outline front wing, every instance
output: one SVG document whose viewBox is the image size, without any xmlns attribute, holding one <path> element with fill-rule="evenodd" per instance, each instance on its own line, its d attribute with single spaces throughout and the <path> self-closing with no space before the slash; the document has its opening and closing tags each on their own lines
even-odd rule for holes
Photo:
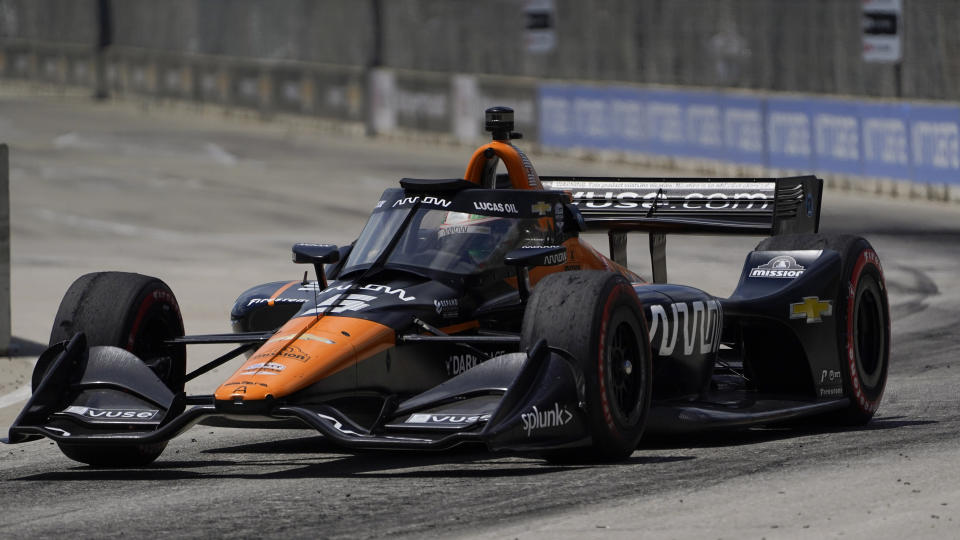
<svg viewBox="0 0 960 540">
<path fill-rule="evenodd" d="M 337 409 L 327 404 L 264 403 L 254 414 L 229 410 L 230 404 L 215 404 L 211 396 L 189 397 L 171 392 L 136 356 L 116 347 L 87 347 L 83 334 L 76 335 L 62 350 L 2 442 L 19 443 L 46 437 L 61 444 L 107 446 L 157 443 L 170 440 L 200 421 L 212 417 L 254 420 L 298 420 L 339 445 L 351 448 L 407 449 L 446 449 L 466 442 L 482 443 L 492 450 L 534 451 L 586 445 L 590 443 L 587 412 L 582 408 L 584 387 L 583 376 L 570 356 L 541 342 L 526 353 L 515 353 L 496 357 L 425 392 L 404 401 L 388 398 L 374 425 L 362 426 Z"/>
</svg>

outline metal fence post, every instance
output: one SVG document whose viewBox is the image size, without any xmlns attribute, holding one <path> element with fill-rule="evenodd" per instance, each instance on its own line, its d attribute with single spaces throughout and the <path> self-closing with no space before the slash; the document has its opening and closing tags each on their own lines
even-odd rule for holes
<svg viewBox="0 0 960 540">
<path fill-rule="evenodd" d="M 7 144 L 0 144 L 0 354 L 9 354 L 11 337 L 11 295 L 10 272 L 10 225 L 9 212 L 10 204 L 8 148 Z"/>
</svg>

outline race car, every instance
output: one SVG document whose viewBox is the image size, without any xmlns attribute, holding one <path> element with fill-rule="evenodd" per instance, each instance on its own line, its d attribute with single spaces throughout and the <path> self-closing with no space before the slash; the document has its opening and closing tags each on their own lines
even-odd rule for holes
<svg viewBox="0 0 960 540">
<path fill-rule="evenodd" d="M 476 442 L 490 449 L 532 452 L 551 461 L 615 461 L 631 456 L 645 431 L 672 433 L 763 425 L 809 417 L 825 423 L 868 423 L 881 401 L 889 363 L 890 319 L 882 266 L 870 243 L 857 236 L 818 234 L 823 181 L 813 176 L 760 179 L 541 177 L 516 145 L 512 109 L 494 106 L 484 118 L 493 140 L 474 151 L 463 178 L 431 180 L 405 178 L 379 198 L 368 221 L 352 245 L 294 244 L 292 262 L 312 265 L 316 279 L 270 282 L 243 291 L 231 310 L 232 333 L 186 336 L 175 296 L 161 280 L 133 273 L 101 272 L 82 276 L 69 287 L 56 315 L 48 349 L 39 357 L 33 376 L 33 393 L 3 442 L 20 443 L 47 436 L 70 458 L 98 467 L 143 466 L 158 458 L 169 440 L 199 422 L 256 428 L 272 421 L 311 428 L 343 448 L 440 449 Z M 737 288 L 729 298 L 717 298 L 698 288 L 666 282 L 666 234 L 768 235 L 746 258 Z M 210 395 L 186 395 L 184 383 L 243 354 L 247 359 Z M 653 271 L 648 282 L 627 268 L 627 236 L 647 232 Z M 236 344 L 232 351 L 187 373 L 186 345 Z M 609 256 L 582 240 L 581 232 L 607 231 Z"/>
</svg>

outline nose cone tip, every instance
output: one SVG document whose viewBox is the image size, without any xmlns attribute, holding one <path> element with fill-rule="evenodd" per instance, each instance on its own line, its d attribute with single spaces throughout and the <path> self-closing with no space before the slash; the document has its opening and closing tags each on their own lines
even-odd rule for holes
<svg viewBox="0 0 960 540">
<path fill-rule="evenodd" d="M 244 381 L 240 383 L 229 383 L 220 387 L 215 394 L 215 399 L 223 401 L 237 401 L 235 400 L 250 401 L 272 399 L 274 398 L 268 383 L 256 381 Z"/>
</svg>

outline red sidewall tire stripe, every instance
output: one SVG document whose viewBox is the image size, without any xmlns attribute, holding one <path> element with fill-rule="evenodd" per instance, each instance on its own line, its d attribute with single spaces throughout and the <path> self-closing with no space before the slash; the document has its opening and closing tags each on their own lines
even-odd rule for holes
<svg viewBox="0 0 960 540">
<path fill-rule="evenodd" d="M 161 288 L 153 288 L 142 301 L 130 330 L 127 340 L 126 350 L 132 352 L 135 344 L 137 334 L 146 315 L 154 304 L 161 302 L 165 303 L 173 308 L 175 313 L 179 314 L 179 307 L 173 294 Z"/>
<path fill-rule="evenodd" d="M 623 295 L 633 298 L 637 304 L 638 312 L 643 318 L 643 311 L 640 307 L 633 289 L 628 283 L 619 282 L 608 292 L 602 313 L 598 341 L 597 362 L 598 383 L 603 417 L 609 433 L 619 439 L 623 440 L 623 435 L 611 412 L 605 378 L 605 343 L 607 332 L 607 326 L 611 318 L 614 305 L 617 299 Z"/>
<path fill-rule="evenodd" d="M 881 385 L 877 394 L 873 399 L 869 398 L 864 391 L 861 384 L 856 363 L 856 347 L 854 341 L 854 305 L 856 300 L 857 286 L 865 268 L 869 265 L 873 266 L 879 276 L 881 290 L 886 290 L 883 272 L 878 255 L 871 249 L 864 249 L 860 254 L 854 266 L 849 283 L 846 316 L 846 323 L 847 343 L 846 343 L 848 370 L 853 399 L 860 410 L 868 415 L 875 412 L 881 400 L 885 385 Z M 887 339 L 885 346 L 889 352 L 889 317 L 885 315 L 884 320 Z M 880 308 L 886 312 L 886 306 L 882 304 Z M 889 354 L 884 350 L 883 355 Z"/>
</svg>

